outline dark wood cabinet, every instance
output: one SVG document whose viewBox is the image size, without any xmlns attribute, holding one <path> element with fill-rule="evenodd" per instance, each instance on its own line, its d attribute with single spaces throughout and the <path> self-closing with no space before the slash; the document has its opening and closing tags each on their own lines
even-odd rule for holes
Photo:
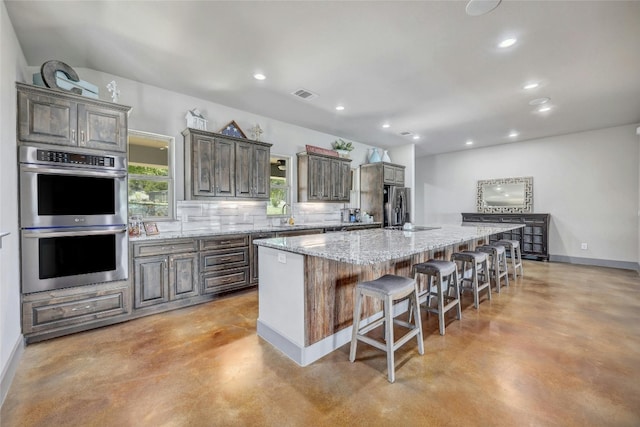
<svg viewBox="0 0 640 427">
<path fill-rule="evenodd" d="M 350 202 L 351 178 L 350 159 L 337 158 L 320 154 L 310 153 L 298 153 L 298 202 Z"/>
<path fill-rule="evenodd" d="M 245 288 L 251 285 L 249 275 L 249 234 L 244 234 L 219 236 L 200 240 L 199 245 L 200 250 L 202 294 L 220 294 Z"/>
<path fill-rule="evenodd" d="M 271 144 L 251 141 L 210 132 L 188 128 L 183 131 L 185 146 L 185 200 L 195 199 L 204 200 L 215 198 L 237 198 L 257 200 L 268 200 L 270 187 L 269 179 L 270 175 L 270 150 Z"/>
<path fill-rule="evenodd" d="M 258 200 L 268 200 L 270 195 L 270 146 L 264 144 L 244 142 L 236 142 L 235 149 L 236 147 L 235 159 L 236 163 L 235 167 L 236 175 L 235 179 L 236 191 L 236 197 L 241 197 L 250 198 Z"/>
<path fill-rule="evenodd" d="M 496 223 L 515 223 L 526 225 L 522 228 L 491 236 L 490 243 L 502 239 L 519 240 L 521 245 L 522 258 L 548 261 L 549 257 L 549 232 L 550 214 L 501 214 L 479 213 L 462 213 L 463 222 Z"/>
<path fill-rule="evenodd" d="M 405 177 L 404 179 L 405 171 L 405 167 L 403 166 L 381 163 L 381 166 L 383 170 L 383 180 L 384 184 L 394 185 L 399 186 L 404 186 L 405 182 Z"/>
<path fill-rule="evenodd" d="M 199 295 L 199 270 L 198 266 L 197 245 L 193 239 L 187 240 L 167 240 L 134 244 L 133 249 L 134 255 L 133 262 L 134 308 L 137 309 Z"/>
<path fill-rule="evenodd" d="M 23 142 L 30 142 L 72 146 L 119 152 L 127 152 L 127 142 L 128 114 L 130 107 L 84 97 L 72 94 L 40 87 L 17 83 L 18 99 L 18 141 Z"/>
</svg>

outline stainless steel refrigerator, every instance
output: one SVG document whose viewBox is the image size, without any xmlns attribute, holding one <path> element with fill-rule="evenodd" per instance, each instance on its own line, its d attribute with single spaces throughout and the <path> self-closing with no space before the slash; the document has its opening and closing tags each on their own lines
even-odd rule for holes
<svg viewBox="0 0 640 427">
<path fill-rule="evenodd" d="M 406 187 L 401 187 L 389 185 L 385 185 L 383 190 L 384 212 L 384 226 L 393 226 L 402 225 L 410 221 L 410 188 Z"/>
</svg>

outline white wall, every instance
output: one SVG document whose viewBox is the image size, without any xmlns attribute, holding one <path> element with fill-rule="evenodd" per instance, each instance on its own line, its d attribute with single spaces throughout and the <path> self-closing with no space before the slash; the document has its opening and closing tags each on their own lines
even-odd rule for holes
<svg viewBox="0 0 640 427">
<path fill-rule="evenodd" d="M 635 132 L 636 126 L 630 125 L 483 148 L 418 158 L 416 164 L 418 222 L 431 223 L 457 223 L 461 221 L 460 212 L 476 212 L 476 180 L 510 177 L 532 176 L 534 191 L 534 213 L 551 213 L 550 254 L 558 256 L 624 262 L 637 264 L 639 257 L 638 239 L 639 173 L 639 146 Z M 588 243 L 589 250 L 580 250 L 581 241 Z"/>
<path fill-rule="evenodd" d="M 0 54 L 0 134 L 0 192 L 0 231 L 10 232 L 10 235 L 3 238 L 0 253 L 0 401 L 2 402 L 12 378 L 14 366 L 10 366 L 11 361 L 16 361 L 17 357 L 12 358 L 15 352 L 19 352 L 22 348 L 20 319 L 19 250 L 17 175 L 16 120 L 16 99 L 15 82 L 23 80 L 23 72 L 26 62 L 6 10 L 5 3 L 0 2 L 0 38 L 2 42 Z"/>
</svg>

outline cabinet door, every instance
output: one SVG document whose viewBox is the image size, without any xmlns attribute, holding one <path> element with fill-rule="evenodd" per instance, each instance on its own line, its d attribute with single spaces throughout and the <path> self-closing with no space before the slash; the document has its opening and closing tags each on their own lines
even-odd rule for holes
<svg viewBox="0 0 640 427">
<path fill-rule="evenodd" d="M 143 257 L 134 259 L 134 307 L 139 308 L 164 303 L 169 301 L 168 257 L 164 256 L 158 256 L 156 257 Z"/>
<path fill-rule="evenodd" d="M 216 138 L 215 141 L 213 164 L 214 164 L 213 172 L 215 185 L 215 195 L 225 197 L 235 197 L 236 193 L 235 186 L 235 143 L 232 141 Z"/>
<path fill-rule="evenodd" d="M 78 145 L 104 150 L 126 152 L 127 146 L 127 117 L 126 112 L 92 105 L 79 104 L 78 109 Z"/>
<path fill-rule="evenodd" d="M 396 180 L 395 173 L 395 169 L 393 166 L 387 165 L 383 165 L 383 180 L 385 184 L 394 184 L 396 183 L 395 178 Z"/>
<path fill-rule="evenodd" d="M 324 176 L 330 176 L 330 168 L 327 172 L 327 165 L 329 165 L 328 159 L 312 156 L 308 156 L 308 200 L 323 200 L 324 192 Z"/>
<path fill-rule="evenodd" d="M 238 197 L 253 197 L 253 190 L 254 186 L 253 179 L 254 153 L 255 153 L 253 145 L 249 143 L 237 142 L 235 146 L 235 182 L 236 188 L 235 195 Z"/>
<path fill-rule="evenodd" d="M 254 146 L 254 174 L 253 178 L 254 192 L 253 197 L 257 199 L 268 200 L 270 196 L 270 148 L 263 146 Z"/>
<path fill-rule="evenodd" d="M 348 202 L 350 200 L 351 178 L 350 163 L 338 160 L 331 161 L 331 172 L 332 180 L 331 185 L 332 189 L 331 198 L 332 200 Z"/>
<path fill-rule="evenodd" d="M 69 100 L 39 94 L 19 92 L 18 91 L 18 139 L 22 141 L 41 142 L 64 145 L 77 145 L 77 103 Z"/>
<path fill-rule="evenodd" d="M 170 264 L 169 289 L 170 293 L 169 298 L 173 300 L 195 296 L 199 294 L 199 282 L 198 255 L 194 253 L 188 254 L 174 255 L 170 257 Z"/>
<path fill-rule="evenodd" d="M 213 169 L 214 169 L 214 139 L 198 135 L 192 135 L 192 159 L 191 163 L 192 173 L 192 192 L 193 196 L 215 196 L 215 185 Z"/>
<path fill-rule="evenodd" d="M 404 168 L 396 167 L 394 169 L 393 167 L 394 173 L 394 178 L 395 184 L 400 186 L 404 186 L 405 182 L 405 172 Z"/>
</svg>

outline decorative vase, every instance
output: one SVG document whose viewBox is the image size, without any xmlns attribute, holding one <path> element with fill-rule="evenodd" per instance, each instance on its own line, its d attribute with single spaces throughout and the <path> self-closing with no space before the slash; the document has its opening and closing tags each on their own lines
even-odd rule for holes
<svg viewBox="0 0 640 427">
<path fill-rule="evenodd" d="M 371 153 L 369 157 L 369 163 L 376 163 L 381 162 L 381 158 L 377 148 L 373 148 Z"/>
<path fill-rule="evenodd" d="M 383 151 L 382 162 L 391 162 L 391 160 L 388 153 L 388 150 L 385 150 Z"/>
</svg>

